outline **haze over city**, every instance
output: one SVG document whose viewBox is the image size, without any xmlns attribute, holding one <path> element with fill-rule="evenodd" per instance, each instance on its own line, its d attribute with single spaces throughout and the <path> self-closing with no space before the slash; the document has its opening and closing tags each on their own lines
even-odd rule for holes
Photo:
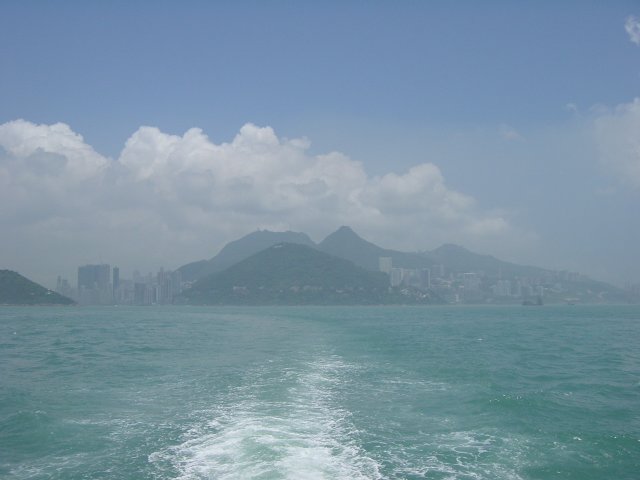
<svg viewBox="0 0 640 480">
<path fill-rule="evenodd" d="M 349 225 L 375 244 L 404 251 L 424 251 L 448 242 L 518 263 L 579 272 L 620 285 L 640 282 L 640 89 L 640 9 L 636 2 L 492 3 L 284 3 L 125 2 L 55 4 L 5 1 L 0 41 L 0 264 L 52 287 L 58 274 L 73 278 L 79 264 L 107 263 L 148 272 L 214 256 L 224 244 L 257 229 L 305 231 L 317 242 L 341 225 Z"/>
</svg>

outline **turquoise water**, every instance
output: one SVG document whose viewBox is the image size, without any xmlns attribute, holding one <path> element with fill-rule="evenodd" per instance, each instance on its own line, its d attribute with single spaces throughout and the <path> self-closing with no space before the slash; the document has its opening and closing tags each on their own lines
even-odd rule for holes
<svg viewBox="0 0 640 480">
<path fill-rule="evenodd" d="M 638 479 L 640 476 L 640 307 L 544 307 L 197 308 L 193 307 L 141 308 L 0 308 L 0 479 Z"/>
</svg>

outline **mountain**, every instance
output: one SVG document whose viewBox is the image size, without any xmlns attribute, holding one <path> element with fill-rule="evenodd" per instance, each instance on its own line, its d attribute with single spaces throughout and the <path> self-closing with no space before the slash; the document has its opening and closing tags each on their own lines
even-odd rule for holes
<svg viewBox="0 0 640 480">
<path fill-rule="evenodd" d="M 429 258 L 421 254 L 400 252 L 395 250 L 385 249 L 363 239 L 348 226 L 342 226 L 336 231 L 325 238 L 318 246 L 321 251 L 350 261 L 359 266 L 368 270 L 375 271 L 379 271 L 379 257 L 392 257 L 393 267 L 410 268 L 414 269 L 423 268 L 429 268 L 434 262 Z"/>
<path fill-rule="evenodd" d="M 475 272 L 481 271 L 486 275 L 493 278 L 519 276 L 541 276 L 551 271 L 542 268 L 519 265 L 500 260 L 490 255 L 483 255 L 472 252 L 460 246 L 452 244 L 445 244 L 433 250 L 423 254 L 431 259 L 437 264 L 443 265 L 448 272 L 456 273 Z"/>
<path fill-rule="evenodd" d="M 225 245 L 216 256 L 209 260 L 202 260 L 190 263 L 183 266 L 178 269 L 181 273 L 183 281 L 191 282 L 207 276 L 214 273 L 220 272 L 240 261 L 252 255 L 278 243 L 289 243 L 305 245 L 311 247 L 315 247 L 315 243 L 304 233 L 288 231 L 282 232 L 275 232 L 264 230 L 258 230 L 239 239 L 231 242 Z"/>
<path fill-rule="evenodd" d="M 181 270 L 185 281 L 203 280 L 194 284 L 195 291 L 185 294 L 186 301 L 205 303 L 247 303 L 251 304 L 278 303 L 430 303 L 441 301 L 456 303 L 518 303 L 535 296 L 544 296 L 545 303 L 627 303 L 631 298 L 620 289 L 576 273 L 519 265 L 472 252 L 460 246 L 447 244 L 433 250 L 420 253 L 407 253 L 380 247 L 362 238 L 348 226 L 342 226 L 317 245 L 304 233 L 258 231 L 226 245 L 215 258 L 182 266 Z M 223 286 L 220 275 L 211 280 L 213 274 L 236 272 L 231 268 L 252 256 L 281 242 L 306 246 L 305 255 L 299 259 L 303 268 L 321 272 L 319 260 L 314 264 L 312 252 L 327 255 L 379 275 L 379 257 L 391 257 L 394 270 L 387 278 L 387 296 L 368 294 L 358 297 L 354 293 L 335 295 L 338 290 L 347 291 L 338 283 L 322 283 L 315 277 L 311 283 L 303 278 L 291 277 L 293 265 L 299 257 L 281 258 L 283 265 L 269 264 L 273 275 L 282 273 L 285 284 L 276 291 L 268 285 L 279 285 L 280 279 L 276 276 L 260 277 L 265 283 L 251 286 L 250 272 L 246 271 L 241 281 L 236 279 L 232 286 L 238 287 L 232 295 L 228 291 L 229 285 Z M 267 266 L 254 265 L 257 273 Z M 307 286 L 304 295 L 295 290 Z M 208 287 L 203 283 L 205 279 L 214 282 Z M 401 293 L 405 298 L 391 298 Z M 218 296 L 212 301 L 211 291 Z M 430 269 L 425 277 L 423 269 Z"/>
<path fill-rule="evenodd" d="M 283 305 L 290 304 L 376 304 L 388 302 L 388 276 L 380 272 L 370 272 L 347 261 L 327 254 L 307 245 L 288 243 L 281 243 L 272 246 L 245 259 L 221 272 L 212 274 L 197 281 L 190 289 L 182 293 L 184 303 L 213 304 Z"/>
<path fill-rule="evenodd" d="M 0 304 L 21 305 L 72 305 L 74 301 L 42 286 L 11 270 L 0 270 Z"/>
</svg>

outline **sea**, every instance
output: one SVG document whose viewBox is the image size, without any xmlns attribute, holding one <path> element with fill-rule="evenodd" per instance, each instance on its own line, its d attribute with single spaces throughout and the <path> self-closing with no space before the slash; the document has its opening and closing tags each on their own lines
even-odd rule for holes
<svg viewBox="0 0 640 480">
<path fill-rule="evenodd" d="M 640 306 L 562 306 L 296 307 L 0 307 L 0 479 L 110 479 L 117 480 L 284 479 L 307 480 L 334 479 L 640 479 Z"/>
</svg>

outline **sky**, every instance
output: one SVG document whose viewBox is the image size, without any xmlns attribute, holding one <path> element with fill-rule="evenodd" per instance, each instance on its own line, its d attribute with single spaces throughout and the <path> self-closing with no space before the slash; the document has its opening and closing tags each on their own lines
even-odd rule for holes
<svg viewBox="0 0 640 480">
<path fill-rule="evenodd" d="M 191 261 L 214 256 L 225 243 L 258 229 L 304 231 L 317 242 L 342 225 L 349 225 L 368 240 L 388 248 L 423 252 L 449 242 L 514 262 L 582 273 L 620 285 L 640 280 L 640 3 L 628 1 L 507 2 L 441 1 L 241 2 L 167 1 L 57 2 L 4 0 L 0 13 L 0 264 L 52 287 L 58 274 L 74 283 L 78 265 L 93 263 L 119 265 L 123 275 L 174 268 Z"/>
</svg>

